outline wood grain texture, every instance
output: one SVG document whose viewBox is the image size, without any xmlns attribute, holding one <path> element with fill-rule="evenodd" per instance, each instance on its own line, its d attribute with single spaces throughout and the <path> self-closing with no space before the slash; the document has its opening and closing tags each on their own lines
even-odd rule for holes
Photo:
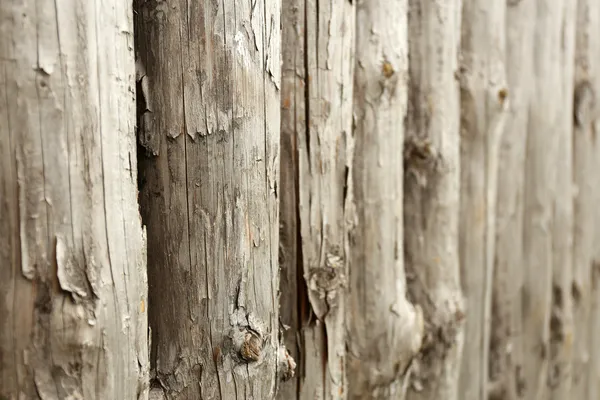
<svg viewBox="0 0 600 400">
<path fill-rule="evenodd" d="M 273 398 L 276 390 L 279 347 L 278 203 L 280 104 L 280 2 L 276 0 L 247 2 L 185 1 L 161 2 L 135 0 L 137 48 L 145 74 L 141 73 L 139 84 L 144 89 L 144 107 L 139 110 L 140 125 L 139 140 L 146 156 L 141 163 L 140 178 L 142 216 L 148 230 L 149 258 L 148 270 L 151 295 L 150 323 L 152 334 L 153 389 L 169 399 L 209 398 L 214 399 Z"/>
<path fill-rule="evenodd" d="M 533 90 L 529 113 L 525 174 L 523 237 L 524 271 L 524 283 L 522 292 L 523 350 L 524 357 L 523 370 L 524 388 L 522 394 L 524 398 L 540 399 L 549 397 L 550 393 L 548 382 L 549 374 L 551 309 L 552 305 L 553 235 L 553 211 L 556 192 L 557 167 L 556 169 L 560 131 L 565 128 L 561 125 L 562 96 L 561 59 L 562 2 L 537 0 L 536 7 L 533 60 Z"/>
<path fill-rule="evenodd" d="M 572 372 L 573 344 L 573 306 L 572 287 L 573 271 L 574 197 L 575 193 L 573 179 L 573 91 L 575 36 L 577 1 L 565 1 L 552 6 L 562 6 L 561 21 L 561 41 L 558 65 L 560 77 L 557 88 L 561 104 L 559 108 L 557 137 L 556 180 L 557 189 L 554 197 L 552 230 L 553 240 L 553 255 L 552 306 L 550 324 L 550 363 L 548 381 L 551 399 L 559 400 L 572 397 L 572 380 L 574 376 Z"/>
<path fill-rule="evenodd" d="M 464 350 L 459 388 L 462 400 L 484 399 L 487 395 L 492 288 L 495 250 L 496 203 L 499 151 L 507 113 L 509 93 L 506 85 L 505 68 L 505 19 L 506 3 L 502 1 L 465 0 L 463 4 L 462 23 L 460 78 L 461 92 L 461 176 L 459 248 L 463 289 L 466 297 L 465 343 L 469 343 Z"/>
<path fill-rule="evenodd" d="M 348 317 L 348 353 L 349 399 L 401 399 L 406 391 L 407 370 L 421 344 L 423 329 L 423 316 L 420 309 L 415 309 L 406 297 L 406 280 L 403 255 L 403 160 L 404 122 L 407 110 L 408 76 L 408 58 L 407 1 L 366 2 L 357 4 L 356 60 L 354 96 L 354 154 L 349 176 L 350 207 L 346 217 L 349 224 L 350 266 L 350 293 Z"/>
<path fill-rule="evenodd" d="M 597 186 L 600 150 L 597 140 L 598 136 L 600 79 L 600 3 L 588 0 L 579 0 L 577 4 L 576 27 L 575 72 L 574 76 L 572 132 L 573 138 L 573 177 L 575 188 L 574 204 L 573 259 L 573 277 L 572 290 L 574 313 L 574 340 L 572 375 L 572 396 L 578 398 L 594 399 L 600 397 L 600 353 L 598 335 L 600 325 L 599 300 L 598 291 L 600 280 L 598 262 L 600 254 L 599 250 L 598 207 L 600 192 Z"/>
<path fill-rule="evenodd" d="M 147 293 L 145 241 L 137 205 L 135 134 L 135 76 L 131 9 L 125 3 L 111 0 L 83 2 L 67 1 L 27 1 L 1 1 L 0 7 L 0 236 L 0 397 L 4 399 L 50 399 L 69 398 L 102 399 L 144 399 L 148 392 Z"/>
<path fill-rule="evenodd" d="M 284 11 L 304 13 L 304 22 L 298 17 L 296 29 L 304 34 L 303 46 L 296 46 L 297 60 L 294 67 L 302 78 L 297 80 L 307 86 L 296 85 L 297 90 L 304 95 L 304 103 L 297 97 L 298 171 L 299 187 L 298 208 L 300 223 L 302 271 L 306 284 L 310 306 L 310 315 L 303 315 L 301 329 L 303 366 L 300 379 L 299 399 L 338 399 L 347 396 L 346 361 L 346 332 L 345 319 L 347 303 L 348 249 L 346 219 L 347 172 L 351 162 L 352 89 L 354 26 L 354 5 L 350 2 L 308 0 Z M 304 65 L 300 66 L 302 56 Z"/>
<path fill-rule="evenodd" d="M 459 137 L 460 98 L 457 78 L 461 15 L 461 1 L 428 1 L 412 0 L 409 4 L 409 57 L 410 61 L 408 119 L 404 153 L 404 232 L 406 269 L 411 299 L 423 309 L 426 323 L 424 342 L 413 371 L 408 399 L 438 399 L 457 400 L 461 398 L 458 391 L 458 382 L 463 342 L 464 309 L 460 278 L 458 247 L 458 227 L 460 182 Z"/>
<path fill-rule="evenodd" d="M 535 24 L 531 23 L 535 18 L 536 4 L 532 1 L 507 2 L 506 19 L 506 69 L 508 86 L 510 90 L 510 102 L 505 129 L 500 148 L 500 158 L 501 172 L 498 176 L 496 245 L 493 290 L 489 375 L 490 383 L 489 400 L 502 399 L 513 400 L 521 397 L 523 389 L 523 338 L 521 312 L 523 277 L 525 266 L 523 260 L 523 211 L 526 145 L 528 132 L 529 110 L 533 87 L 533 45 Z"/>
</svg>

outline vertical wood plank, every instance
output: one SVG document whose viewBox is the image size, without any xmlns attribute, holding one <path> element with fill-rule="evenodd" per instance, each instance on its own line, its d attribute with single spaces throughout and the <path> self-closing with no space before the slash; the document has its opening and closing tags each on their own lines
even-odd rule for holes
<svg viewBox="0 0 600 400">
<path fill-rule="evenodd" d="M 135 139 L 135 78 L 132 11 L 126 3 L 111 0 L 88 2 L 65 0 L 57 7 L 54 1 L 1 1 L 0 9 L 0 263 L 0 399 L 56 399 L 60 398 L 113 399 L 145 398 L 148 390 L 147 293 L 145 239 L 136 202 L 137 197 Z"/>
<path fill-rule="evenodd" d="M 139 111 L 141 149 L 146 155 L 140 169 L 142 214 L 148 230 L 149 252 L 150 310 L 153 350 L 153 389 L 170 399 L 207 398 L 220 399 L 271 398 L 275 396 L 279 355 L 279 335 L 278 204 L 280 104 L 280 0 L 259 0 L 251 2 L 215 2 L 203 1 L 145 2 L 135 1 L 137 44 L 140 62 L 146 70 L 139 83 L 143 91 L 145 107 Z"/>
<path fill-rule="evenodd" d="M 459 245 L 462 283 L 466 299 L 465 343 L 470 343 L 464 349 L 459 388 L 463 399 L 481 399 L 487 396 L 493 274 L 494 270 L 496 215 L 496 200 L 500 146 L 508 107 L 508 92 L 505 73 L 505 27 L 506 1 L 465 0 L 463 4 L 462 23 L 460 80 L 461 88 L 461 185 Z"/>
<path fill-rule="evenodd" d="M 413 307 L 406 297 L 407 288 L 404 268 L 403 197 L 403 159 L 404 123 L 407 111 L 408 75 L 408 0 L 397 1 L 361 2 L 357 5 L 356 60 L 354 95 L 354 154 L 349 177 L 350 208 L 346 217 L 349 224 L 350 270 L 350 302 L 348 324 L 349 333 L 348 346 L 350 399 L 390 399 L 402 398 L 406 389 L 406 371 L 422 342 L 423 322 L 422 310 Z"/>
<path fill-rule="evenodd" d="M 463 342 L 464 308 L 461 286 L 458 247 L 458 226 L 460 186 L 459 129 L 460 107 L 459 85 L 457 79 L 462 1 L 429 1 L 411 0 L 409 4 L 409 57 L 410 63 L 407 128 L 404 151 L 404 233 L 406 270 L 411 299 L 423 309 L 425 320 L 424 341 L 412 374 L 408 397 L 412 400 L 440 398 L 451 400 L 459 400 L 458 383 Z"/>
</svg>

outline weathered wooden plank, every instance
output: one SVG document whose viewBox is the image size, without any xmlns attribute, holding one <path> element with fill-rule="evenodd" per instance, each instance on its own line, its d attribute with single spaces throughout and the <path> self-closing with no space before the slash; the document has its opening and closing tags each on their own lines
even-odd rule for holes
<svg viewBox="0 0 600 400">
<path fill-rule="evenodd" d="M 575 70 L 573 93 L 573 178 L 575 187 L 574 206 L 574 220 L 573 281 L 571 294 L 574 308 L 574 336 L 572 397 L 577 398 L 593 399 L 600 397 L 600 362 L 597 361 L 600 354 L 598 337 L 600 316 L 598 312 L 598 281 L 600 277 L 597 263 L 599 259 L 598 214 L 598 204 L 600 192 L 597 187 L 600 149 L 597 143 L 598 125 L 598 93 L 600 93 L 600 3 L 588 0 L 579 0 L 577 4 L 576 29 Z"/>
<path fill-rule="evenodd" d="M 147 107 L 139 111 L 141 122 L 140 141 L 147 154 L 141 166 L 141 204 L 143 217 L 148 229 L 151 299 L 150 324 L 152 329 L 154 381 L 167 398 L 212 398 L 217 399 L 274 398 L 279 348 L 278 286 L 278 204 L 277 193 L 279 162 L 280 91 L 280 2 L 276 0 L 245 2 L 182 2 L 135 2 L 138 52 L 146 74 L 139 82 L 148 89 L 144 94 Z"/>
<path fill-rule="evenodd" d="M 426 325 L 424 342 L 411 376 L 412 384 L 409 389 L 408 399 L 438 399 L 456 400 L 461 399 L 458 389 L 458 379 L 462 354 L 464 314 L 460 275 L 458 248 L 458 222 L 460 183 L 459 135 L 460 99 L 457 79 L 461 13 L 461 1 L 427 1 L 411 0 L 409 6 L 409 57 L 410 61 L 408 119 L 404 153 L 404 231 L 406 271 L 412 300 L 420 305 L 424 313 Z"/>
<path fill-rule="evenodd" d="M 524 267 L 523 258 L 523 210 L 526 144 L 528 132 L 529 106 L 533 88 L 533 56 L 534 24 L 536 5 L 531 0 L 518 2 L 507 2 L 506 19 L 506 69 L 508 86 L 510 90 L 510 102 L 505 129 L 500 148 L 500 158 L 501 172 L 498 176 L 497 218 L 495 262 L 492 309 L 492 324 L 490 343 L 489 400 L 501 399 L 514 400 L 522 396 L 523 384 L 523 340 L 521 308 Z"/>
<path fill-rule="evenodd" d="M 406 389 L 406 373 L 414 356 L 420 347 L 423 329 L 423 317 L 420 309 L 416 309 L 406 298 L 406 281 L 403 256 L 403 165 L 402 152 L 404 137 L 404 122 L 407 110 L 408 40 L 407 19 L 408 1 L 361 2 L 357 5 L 356 60 L 354 98 L 353 158 L 348 177 L 348 191 L 346 220 L 349 228 L 350 268 L 350 292 L 348 318 L 348 357 L 349 397 L 355 399 L 401 399 Z"/>
<path fill-rule="evenodd" d="M 558 66 L 560 75 L 558 90 L 560 102 L 558 118 L 556 166 L 556 181 L 557 189 L 554 197 L 552 230 L 553 240 L 553 267 L 552 306 L 550 324 L 550 367 L 548 379 L 552 399 L 559 400 L 571 398 L 573 346 L 573 303 L 572 292 L 573 266 L 574 189 L 573 178 L 573 84 L 575 41 L 575 30 L 577 1 L 554 2 L 554 7 L 562 6 L 561 21 L 561 36 L 560 55 Z"/>
<path fill-rule="evenodd" d="M 461 177 L 459 246 L 462 280 L 466 301 L 465 343 L 470 343 L 464 349 L 459 387 L 462 400 L 481 399 L 487 396 L 492 293 L 495 247 L 497 177 L 499 161 L 499 149 L 504 129 L 509 94 L 506 86 L 505 67 L 505 17 L 506 5 L 505 1 L 465 0 L 463 6 L 462 23 L 460 81 L 461 85 Z"/>
<path fill-rule="evenodd" d="M 345 367 L 346 337 L 345 323 L 347 264 L 347 232 L 345 220 L 345 194 L 350 157 L 352 113 L 352 91 L 354 8 L 351 2 L 329 2 L 310 0 L 292 2 L 283 9 L 283 40 L 285 44 L 283 55 L 283 74 L 284 80 L 282 137 L 291 141 L 285 144 L 298 160 L 295 167 L 297 188 L 293 188 L 291 179 L 284 181 L 286 191 L 297 190 L 296 205 L 299 233 L 296 264 L 303 281 L 297 282 L 298 325 L 300 342 L 299 373 L 297 396 L 303 399 L 338 399 L 347 396 Z M 281 160 L 291 169 L 294 158 Z M 285 215 L 287 225 L 294 218 L 290 212 Z M 293 247 L 287 242 L 288 254 Z"/>
<path fill-rule="evenodd" d="M 148 390 L 147 299 L 145 240 L 136 202 L 135 101 L 132 11 L 126 3 L 116 1 L 84 2 L 64 0 L 58 8 L 53 1 L 4 1 L 0 3 L 0 160 L 0 231 L 3 238 L 0 247 L 0 397 L 10 399 L 56 399 L 60 398 L 113 399 L 146 398 Z"/>
<path fill-rule="evenodd" d="M 547 398 L 550 394 L 548 383 L 550 350 L 550 329 L 552 298 L 553 242 L 553 211 L 556 189 L 558 147 L 561 127 L 562 96 L 558 95 L 562 89 L 561 60 L 562 1 L 537 0 L 533 52 L 533 89 L 529 112 L 525 181 L 523 235 L 524 277 L 522 293 L 523 365 L 524 388 L 522 394 L 523 398 Z"/>
</svg>

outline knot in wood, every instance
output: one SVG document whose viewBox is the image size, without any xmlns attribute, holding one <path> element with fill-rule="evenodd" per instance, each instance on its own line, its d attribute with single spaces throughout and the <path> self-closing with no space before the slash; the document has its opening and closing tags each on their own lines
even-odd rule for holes
<svg viewBox="0 0 600 400">
<path fill-rule="evenodd" d="M 573 109 L 574 124 L 578 127 L 582 127 L 591 121 L 593 117 L 595 106 L 595 95 L 594 88 L 588 80 L 578 83 L 574 90 Z"/>
<path fill-rule="evenodd" d="M 244 341 L 241 346 L 239 351 L 240 355 L 245 361 L 250 362 L 254 362 L 259 360 L 260 356 L 262 350 L 263 342 L 259 335 L 251 331 L 247 331 L 244 337 Z"/>
<path fill-rule="evenodd" d="M 323 295 L 338 288 L 341 284 L 341 279 L 339 275 L 338 271 L 328 268 L 317 268 L 311 271 L 310 284 L 310 288 L 315 291 L 322 292 Z"/>
<path fill-rule="evenodd" d="M 413 176 L 417 184 L 422 187 L 426 187 L 428 183 L 428 178 L 441 167 L 441 158 L 431 142 L 428 138 L 422 138 L 408 137 L 404 144 L 403 154 L 405 171 Z"/>
<path fill-rule="evenodd" d="M 509 89 L 503 88 L 498 91 L 498 97 L 500 104 L 504 104 L 508 96 L 508 90 Z"/>
<path fill-rule="evenodd" d="M 426 138 L 422 139 L 416 138 L 410 138 L 405 141 L 404 148 L 404 159 L 408 161 L 414 161 L 429 162 L 429 160 L 434 160 L 437 156 L 436 152 L 430 140 Z"/>
<path fill-rule="evenodd" d="M 391 78 L 395 71 L 392 65 L 389 61 L 385 61 L 382 66 L 382 72 L 385 78 Z"/>
<path fill-rule="evenodd" d="M 318 291 L 322 298 L 328 293 L 333 291 L 342 286 L 344 279 L 343 271 L 344 259 L 340 256 L 329 252 L 326 256 L 324 267 L 313 268 L 310 273 L 309 282 L 309 288 L 314 291 Z"/>
</svg>

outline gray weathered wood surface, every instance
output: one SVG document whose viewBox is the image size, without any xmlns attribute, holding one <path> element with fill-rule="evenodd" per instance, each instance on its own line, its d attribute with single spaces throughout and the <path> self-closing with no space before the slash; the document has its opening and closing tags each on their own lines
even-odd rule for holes
<svg viewBox="0 0 600 400">
<path fill-rule="evenodd" d="M 496 246 L 492 309 L 492 327 L 490 341 L 490 361 L 489 380 L 490 400 L 500 399 L 515 400 L 522 396 L 523 386 L 523 338 L 521 314 L 522 287 L 524 270 L 523 257 L 523 211 L 526 143 L 528 132 L 529 110 L 533 86 L 533 57 L 534 23 L 536 6 L 534 1 L 507 2 L 506 19 L 506 69 L 508 86 L 510 90 L 510 102 L 505 129 L 500 148 L 500 160 L 501 170 L 498 176 Z"/>
<path fill-rule="evenodd" d="M 428 1 L 412 0 L 409 4 L 409 54 L 410 64 L 407 129 L 404 153 L 404 233 L 406 269 L 411 299 L 421 306 L 425 317 L 425 332 L 423 344 L 412 374 L 408 398 L 412 400 L 446 399 L 459 400 L 458 383 L 463 342 L 464 309 L 460 278 L 458 247 L 458 220 L 460 184 L 459 135 L 460 99 L 457 78 L 461 15 L 461 1 Z"/>
<path fill-rule="evenodd" d="M 522 394 L 524 398 L 540 399 L 549 397 L 550 392 L 548 382 L 550 350 L 550 326 L 552 299 L 552 285 L 553 239 L 552 235 L 553 205 L 556 192 L 557 165 L 557 154 L 561 127 L 560 116 L 563 100 L 561 96 L 561 42 L 562 2 L 538 0 L 536 4 L 534 40 L 533 49 L 533 90 L 529 111 L 528 134 L 526 147 L 523 236 L 523 263 L 524 277 L 522 293 L 523 352 L 526 356 L 523 360 L 523 378 L 525 383 Z"/>
<path fill-rule="evenodd" d="M 346 397 L 347 383 L 345 370 L 346 356 L 346 337 L 345 316 L 347 304 L 348 250 L 346 220 L 346 201 L 348 178 L 347 169 L 351 161 L 352 81 L 354 46 L 354 6 L 349 2 L 324 2 L 310 0 L 305 2 L 304 44 L 306 96 L 304 105 L 306 130 L 299 132 L 298 148 L 299 156 L 299 210 L 303 268 L 311 309 L 314 314 L 303 328 L 305 367 L 305 379 L 301 379 L 300 398 L 314 398 L 333 399 Z"/>
<path fill-rule="evenodd" d="M 297 204 L 287 202 L 282 210 L 282 225 L 286 231 L 284 269 L 289 277 L 292 273 L 289 269 L 295 269 L 301 280 L 293 287 L 288 284 L 282 285 L 282 298 L 296 296 L 298 326 L 299 354 L 298 381 L 284 386 L 279 398 L 286 398 L 283 393 L 293 393 L 292 389 L 285 386 L 296 386 L 297 397 L 303 399 L 340 399 L 348 395 L 345 369 L 346 357 L 346 331 L 345 327 L 348 254 L 347 231 L 345 216 L 348 172 L 351 161 L 352 85 L 354 38 L 354 6 L 349 2 L 322 2 L 309 0 L 292 2 L 283 8 L 283 44 L 282 145 L 289 158 L 282 159 L 282 171 L 286 171 L 282 184 L 282 191 L 297 191 L 297 197 L 287 196 Z M 292 245 L 290 224 L 295 225 L 298 247 Z M 292 310 L 283 310 L 281 315 L 290 314 Z M 295 215 L 288 207 L 297 210 Z"/>
<path fill-rule="evenodd" d="M 459 245 L 461 269 L 461 280 L 466 300 L 465 343 L 470 344 L 464 348 L 459 389 L 463 400 L 482 399 L 487 396 L 492 293 L 495 246 L 497 180 L 499 161 L 499 152 L 510 95 L 506 85 L 505 68 L 505 25 L 506 3 L 502 1 L 465 0 L 463 4 L 461 48 L 461 61 L 459 75 L 461 86 L 461 180 Z"/>
<path fill-rule="evenodd" d="M 140 118 L 139 140 L 145 156 L 140 162 L 140 198 L 143 220 L 147 224 L 149 249 L 150 319 L 152 338 L 153 390 L 169 399 L 269 399 L 275 396 L 277 376 L 279 350 L 278 285 L 278 210 L 280 102 L 280 2 L 276 0 L 250 2 L 153 2 L 135 1 L 137 46 L 143 68 L 139 83 L 144 90 Z"/>
<path fill-rule="evenodd" d="M 0 277 L 0 399 L 144 399 L 148 392 L 147 295 L 145 239 L 136 202 L 135 95 L 132 12 L 127 3 L 109 0 L 102 2 L 61 1 L 59 7 L 52 1 L 0 1 Z"/>
<path fill-rule="evenodd" d="M 407 111 L 408 75 L 408 0 L 396 1 L 361 2 L 357 5 L 356 58 L 354 97 L 353 155 L 348 181 L 348 194 L 346 219 L 349 231 L 350 265 L 349 270 L 348 353 L 349 399 L 402 399 L 407 388 L 407 371 L 421 344 L 423 329 L 423 317 L 421 309 L 415 309 L 406 297 L 407 292 L 404 265 L 403 198 L 403 161 L 402 152 L 405 128 L 404 123 Z"/>
<path fill-rule="evenodd" d="M 570 399 L 572 394 L 571 386 L 574 376 L 572 372 L 573 344 L 573 294 L 572 290 L 573 270 L 574 205 L 573 162 L 573 83 L 577 0 L 554 2 L 552 7 L 562 7 L 560 29 L 560 50 L 558 62 L 559 74 L 556 95 L 560 102 L 557 119 L 558 128 L 557 132 L 556 175 L 555 183 L 557 187 L 554 197 L 552 231 L 553 239 L 552 278 L 552 300 L 550 326 L 550 358 L 549 375 L 547 381 L 551 391 L 550 398 L 555 400 Z"/>
<path fill-rule="evenodd" d="M 599 302 L 600 275 L 599 216 L 600 190 L 598 184 L 600 147 L 597 142 L 599 133 L 600 79 L 600 3 L 592 0 L 577 0 L 575 68 L 573 94 L 573 144 L 574 216 L 573 282 L 572 287 L 574 312 L 573 365 L 572 397 L 577 398 L 594 399 L 600 397 L 600 323 Z"/>
</svg>

